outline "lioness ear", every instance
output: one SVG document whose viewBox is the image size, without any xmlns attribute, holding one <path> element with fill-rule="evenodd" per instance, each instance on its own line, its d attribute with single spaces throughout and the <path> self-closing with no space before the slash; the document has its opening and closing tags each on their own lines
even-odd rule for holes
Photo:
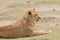
<svg viewBox="0 0 60 40">
<path fill-rule="evenodd" d="M 28 13 L 28 15 L 31 15 L 32 14 L 29 10 Z"/>
</svg>

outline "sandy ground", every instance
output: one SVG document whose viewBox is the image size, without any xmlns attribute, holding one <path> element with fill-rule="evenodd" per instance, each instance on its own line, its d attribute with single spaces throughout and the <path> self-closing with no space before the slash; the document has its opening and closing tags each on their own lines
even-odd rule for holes
<svg viewBox="0 0 60 40">
<path fill-rule="evenodd" d="M 60 6 L 56 5 L 43 5 L 45 6 L 42 5 L 40 6 L 39 6 L 36 8 L 40 10 L 38 11 L 52 11 L 53 9 L 58 10 L 60 10 Z"/>
<path fill-rule="evenodd" d="M 13 24 L 17 21 L 12 21 L 6 20 L 8 21 L 0 21 L 0 26 L 11 25 L 9 24 Z"/>
</svg>

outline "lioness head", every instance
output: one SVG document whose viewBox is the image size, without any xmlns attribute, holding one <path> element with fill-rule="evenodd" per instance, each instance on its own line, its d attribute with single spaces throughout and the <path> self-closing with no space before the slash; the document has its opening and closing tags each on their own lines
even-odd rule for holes
<svg viewBox="0 0 60 40">
<path fill-rule="evenodd" d="M 42 18 L 38 15 L 38 14 L 34 8 L 33 10 L 29 10 L 28 13 L 28 17 L 31 19 L 33 19 L 33 21 L 40 21 L 38 20 Z"/>
</svg>

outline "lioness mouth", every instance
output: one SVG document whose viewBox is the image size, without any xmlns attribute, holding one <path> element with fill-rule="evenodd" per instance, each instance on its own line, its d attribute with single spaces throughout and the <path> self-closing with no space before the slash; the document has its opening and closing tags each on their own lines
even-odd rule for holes
<svg viewBox="0 0 60 40">
<path fill-rule="evenodd" d="M 40 20 L 35 20 L 38 22 Z"/>
</svg>

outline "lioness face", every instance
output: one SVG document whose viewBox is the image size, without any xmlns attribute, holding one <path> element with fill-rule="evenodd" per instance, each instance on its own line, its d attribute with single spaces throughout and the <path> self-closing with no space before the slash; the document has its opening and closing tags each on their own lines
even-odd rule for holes
<svg viewBox="0 0 60 40">
<path fill-rule="evenodd" d="M 40 18 L 41 20 L 41 18 L 35 10 L 36 9 L 32 9 L 34 10 L 28 11 L 28 13 L 31 19 L 33 19 L 35 21 L 39 21 Z"/>
</svg>

